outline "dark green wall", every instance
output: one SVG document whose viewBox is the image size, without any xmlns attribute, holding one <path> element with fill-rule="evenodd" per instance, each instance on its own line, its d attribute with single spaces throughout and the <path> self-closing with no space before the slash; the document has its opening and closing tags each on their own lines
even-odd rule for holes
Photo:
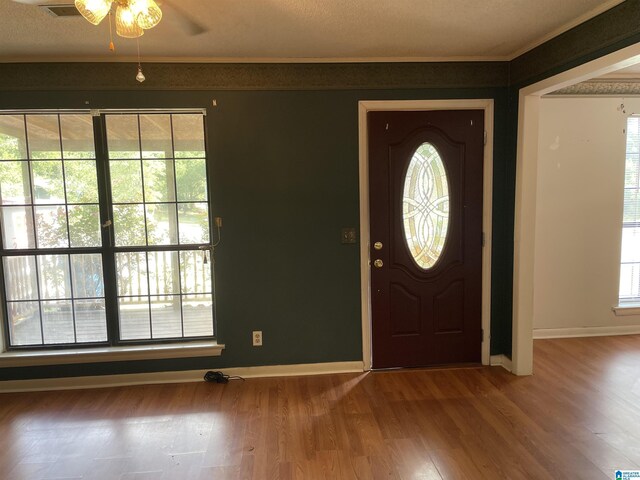
<svg viewBox="0 0 640 480">
<path fill-rule="evenodd" d="M 640 0 L 627 0 L 598 16 L 591 19 L 529 51 L 510 62 L 510 85 L 512 89 L 518 89 L 552 76 L 623 48 L 640 42 Z"/>
<path fill-rule="evenodd" d="M 215 98 L 219 107 L 208 109 L 208 136 L 213 178 L 214 213 L 224 218 L 223 240 L 216 254 L 219 340 L 228 346 L 221 357 L 0 369 L 0 380 L 214 368 L 220 367 L 361 360 L 359 254 L 357 246 L 339 244 L 340 228 L 359 224 L 357 101 L 362 100 L 395 99 L 494 98 L 495 106 L 491 352 L 511 354 L 511 340 L 514 208 L 518 89 L 616 50 L 640 41 L 640 0 L 628 1 L 519 57 L 511 62 L 406 64 L 226 65 L 204 64 L 146 65 L 146 84 L 134 83 L 135 66 L 124 64 L 0 64 L 0 108 L 88 108 L 209 107 Z M 254 328 L 264 330 L 264 347 L 250 347 L 250 333 Z"/>
<path fill-rule="evenodd" d="M 397 99 L 495 98 L 496 124 L 494 168 L 496 191 L 504 190 L 505 168 L 504 144 L 507 112 L 505 87 L 494 88 L 258 91 L 16 92 L 2 98 L 0 108 L 69 108 L 89 106 L 93 108 L 208 107 L 215 98 L 218 106 L 207 111 L 208 139 L 213 181 L 214 213 L 224 218 L 223 239 L 216 253 L 216 280 L 219 339 L 227 347 L 220 358 L 111 363 L 3 369 L 0 378 L 10 379 L 241 366 L 362 360 L 360 292 L 360 262 L 358 246 L 340 244 L 340 229 L 347 226 L 359 227 L 358 100 Z M 498 195 L 494 215 L 496 225 L 508 224 L 507 212 Z M 509 291 L 509 276 L 495 276 L 494 292 Z M 263 330 L 264 347 L 252 348 L 250 331 Z M 507 272 L 510 260 L 496 253 L 493 268 Z M 496 331 L 510 321 L 508 313 L 493 326 Z"/>
</svg>

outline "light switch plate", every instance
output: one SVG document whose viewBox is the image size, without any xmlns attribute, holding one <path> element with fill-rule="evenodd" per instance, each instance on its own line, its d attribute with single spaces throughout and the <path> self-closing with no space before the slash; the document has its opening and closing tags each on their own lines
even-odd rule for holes
<svg viewBox="0 0 640 480">
<path fill-rule="evenodd" d="M 354 227 L 346 227 L 348 228 L 343 228 L 341 232 L 341 243 L 344 244 L 356 244 L 357 242 L 357 235 L 356 228 Z"/>
</svg>

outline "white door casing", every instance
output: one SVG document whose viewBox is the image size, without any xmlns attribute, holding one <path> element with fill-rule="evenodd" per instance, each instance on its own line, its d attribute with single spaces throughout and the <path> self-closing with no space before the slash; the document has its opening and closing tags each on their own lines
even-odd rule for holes
<svg viewBox="0 0 640 480">
<path fill-rule="evenodd" d="M 450 100 L 407 100 L 359 101 L 359 176 L 360 198 L 360 235 L 362 335 L 364 371 L 370 370 L 372 354 L 371 347 L 371 300 L 369 255 L 370 231 L 369 202 L 368 143 L 367 112 L 372 111 L 416 111 L 439 110 L 485 110 L 485 129 L 487 133 L 487 139 L 484 151 L 483 182 L 483 228 L 485 241 L 482 256 L 482 326 L 483 330 L 482 355 L 482 365 L 488 365 L 490 361 L 490 327 L 491 281 L 492 196 L 493 162 L 494 101 L 490 99 L 454 99 Z"/>
</svg>

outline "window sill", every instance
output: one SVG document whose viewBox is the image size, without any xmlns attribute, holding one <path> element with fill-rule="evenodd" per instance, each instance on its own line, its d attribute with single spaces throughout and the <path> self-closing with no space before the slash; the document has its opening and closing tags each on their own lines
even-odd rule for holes
<svg viewBox="0 0 640 480">
<path fill-rule="evenodd" d="M 616 316 L 623 316 L 640 315 L 640 304 L 635 303 L 631 304 L 624 304 L 613 307 L 612 309 Z"/>
<path fill-rule="evenodd" d="M 49 351 L 13 351 L 0 354 L 0 368 L 34 366 L 124 361 L 147 360 L 175 358 L 184 358 L 214 356 L 220 356 L 225 346 L 214 341 L 192 343 L 126 346 L 120 347 L 104 347 L 84 349 L 76 349 Z"/>
</svg>

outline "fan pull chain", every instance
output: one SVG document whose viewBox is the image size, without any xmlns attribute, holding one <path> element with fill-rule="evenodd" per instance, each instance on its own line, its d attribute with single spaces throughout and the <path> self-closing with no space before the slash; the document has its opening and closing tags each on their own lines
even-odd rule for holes
<svg viewBox="0 0 640 480">
<path fill-rule="evenodd" d="M 115 46 L 113 41 L 112 28 L 112 15 L 110 10 L 109 13 L 109 30 L 110 38 L 109 49 L 111 52 L 115 52 Z"/>
<path fill-rule="evenodd" d="M 136 80 L 141 83 L 145 81 L 145 77 L 142 71 L 142 69 L 140 59 L 140 51 L 138 38 L 136 38 L 137 49 L 138 61 L 138 72 L 136 76 Z"/>
</svg>

